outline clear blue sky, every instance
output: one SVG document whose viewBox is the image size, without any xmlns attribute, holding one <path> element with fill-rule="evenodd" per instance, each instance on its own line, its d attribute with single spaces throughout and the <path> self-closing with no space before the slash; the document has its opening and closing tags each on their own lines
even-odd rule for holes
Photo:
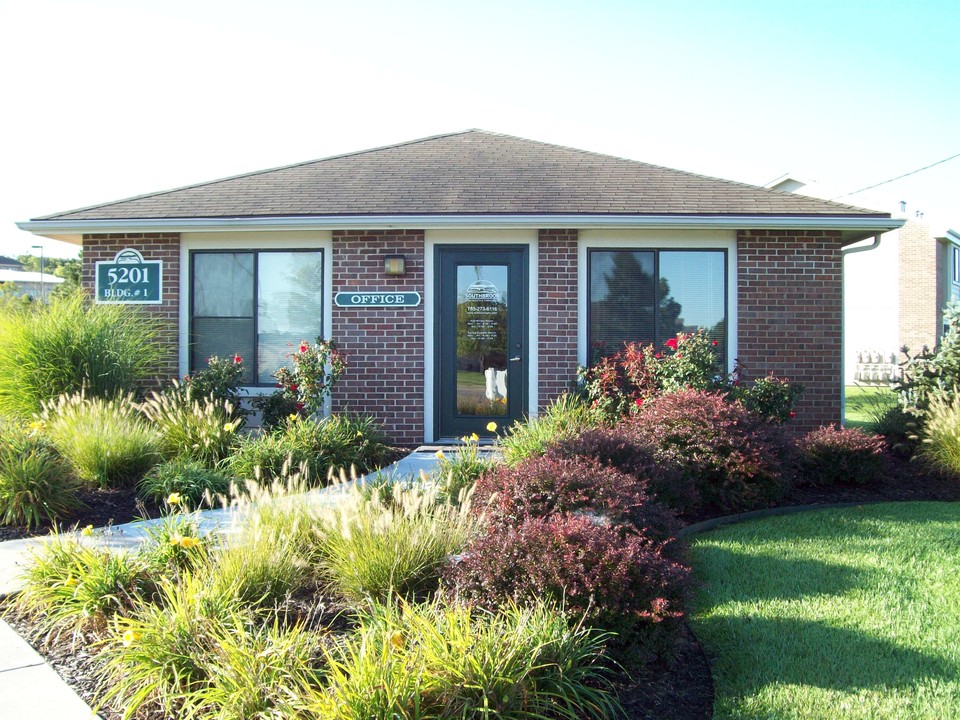
<svg viewBox="0 0 960 720">
<path fill-rule="evenodd" d="M 280 0 L 269 2 L 0 0 L 0 91 L 4 100 L 4 131 L 0 140 L 0 255 L 17 254 L 40 242 L 12 224 L 39 215 L 248 171 L 473 127 L 527 137 L 756 184 L 789 172 L 849 192 L 960 153 L 960 4 L 959 0 L 793 2 L 765 0 L 538 2 L 331 2 Z M 960 163 L 960 158 L 875 191 L 872 204 L 903 199 L 944 226 L 960 227 Z M 43 239 L 48 254 L 69 254 L 72 250 Z M 844 201 L 868 205 L 864 194 Z"/>
</svg>

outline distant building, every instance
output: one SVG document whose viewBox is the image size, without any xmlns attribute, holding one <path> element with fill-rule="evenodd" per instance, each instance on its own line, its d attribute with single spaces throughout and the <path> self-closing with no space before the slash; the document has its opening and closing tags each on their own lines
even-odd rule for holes
<svg viewBox="0 0 960 720">
<path fill-rule="evenodd" d="M 13 270 L 18 271 L 23 269 L 22 264 L 16 259 L 4 256 L 0 256 L 0 270 Z"/>
<path fill-rule="evenodd" d="M 952 300 L 960 300 L 960 233 L 937 226 L 926 220 L 922 214 L 901 202 L 892 215 L 906 220 L 902 227 L 882 234 L 876 248 L 870 240 L 844 248 L 844 378 L 846 384 L 887 382 L 895 376 L 898 364 L 904 357 L 900 348 L 907 347 L 911 355 L 936 346 L 943 334 L 943 309 Z M 765 187 L 815 197 L 830 197 L 834 195 L 818 183 L 791 176 L 782 176 Z"/>
<path fill-rule="evenodd" d="M 64 279 L 47 273 L 28 272 L 0 267 L 0 285 L 5 287 L 13 285 L 15 295 L 27 295 L 35 299 L 49 299 L 50 292 L 58 285 L 64 282 Z"/>
</svg>

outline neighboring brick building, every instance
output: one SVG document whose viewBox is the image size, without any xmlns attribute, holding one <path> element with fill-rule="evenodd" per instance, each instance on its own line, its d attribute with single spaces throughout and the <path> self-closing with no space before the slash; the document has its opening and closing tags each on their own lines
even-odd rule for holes
<svg viewBox="0 0 960 720">
<path fill-rule="evenodd" d="M 240 353 L 248 360 L 250 392 L 267 391 L 289 345 L 321 335 L 333 338 L 348 356 L 349 371 L 335 392 L 333 407 L 377 416 L 395 442 L 411 444 L 454 437 L 535 413 L 569 386 L 594 343 L 634 340 L 661 344 L 677 332 L 703 328 L 716 338 L 730 369 L 738 358 L 752 376 L 771 371 L 807 386 L 795 423 L 802 429 L 841 419 L 842 247 L 900 226 L 887 214 L 518 138 L 472 130 L 271 170 L 35 219 L 20 226 L 37 234 L 71 238 L 84 248 L 84 283 L 93 288 L 95 261 L 121 261 L 120 251 L 137 250 L 143 262 L 163 261 L 163 292 L 149 307 L 163 319 L 170 355 L 164 371 L 172 376 L 194 371 L 212 354 Z"/>
</svg>

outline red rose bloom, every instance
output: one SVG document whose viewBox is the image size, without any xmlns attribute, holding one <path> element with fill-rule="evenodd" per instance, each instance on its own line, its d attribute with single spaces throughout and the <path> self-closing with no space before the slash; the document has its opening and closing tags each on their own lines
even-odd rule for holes
<svg viewBox="0 0 960 720">
<path fill-rule="evenodd" d="M 637 398 L 635 401 L 635 405 L 639 407 L 640 406 L 642 406 L 644 401 L 643 398 Z"/>
<path fill-rule="evenodd" d="M 308 351 L 308 346 L 307 344 L 302 342 L 300 345 L 299 350 L 300 353 L 304 353 Z"/>
<path fill-rule="evenodd" d="M 242 357 L 239 355 L 235 355 L 233 359 L 234 363 L 237 364 L 241 364 L 242 362 Z"/>
<path fill-rule="evenodd" d="M 671 338 L 665 342 L 665 346 L 670 348 L 676 350 L 678 343 L 678 342 L 676 338 Z"/>
</svg>

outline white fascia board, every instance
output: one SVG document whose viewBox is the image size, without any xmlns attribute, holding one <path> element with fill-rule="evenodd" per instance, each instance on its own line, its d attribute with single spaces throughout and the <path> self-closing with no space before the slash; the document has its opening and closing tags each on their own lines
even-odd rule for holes
<svg viewBox="0 0 960 720">
<path fill-rule="evenodd" d="M 106 233 L 139 232 L 199 232 L 338 229 L 347 230 L 366 229 L 491 228 L 586 229 L 590 228 L 685 229 L 806 229 L 875 232 L 882 232 L 898 228 L 904 220 L 875 217 L 846 217 L 722 215 L 419 215 L 385 216 L 370 216 L 235 218 L 138 219 L 132 220 L 36 220 L 17 223 L 19 228 L 45 237 Z"/>
</svg>

